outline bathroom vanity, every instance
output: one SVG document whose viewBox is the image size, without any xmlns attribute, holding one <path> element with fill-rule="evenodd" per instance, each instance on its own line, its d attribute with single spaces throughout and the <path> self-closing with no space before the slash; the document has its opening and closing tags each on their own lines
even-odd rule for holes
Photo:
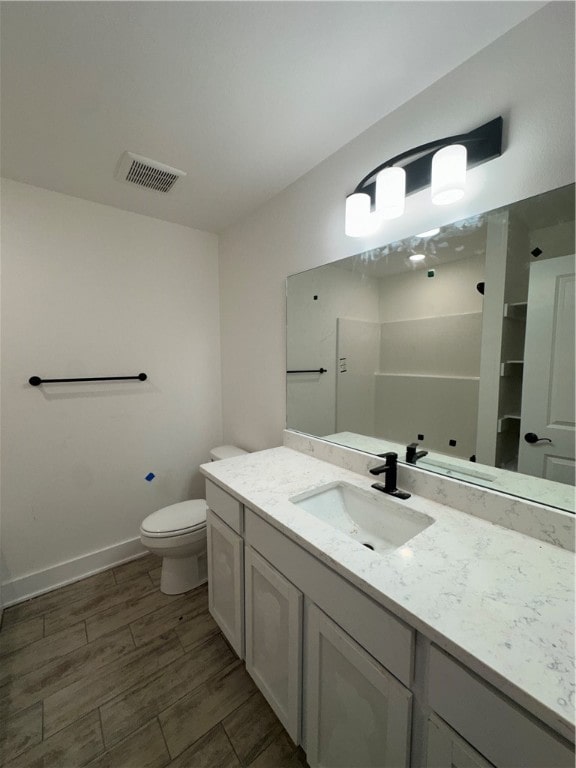
<svg viewBox="0 0 576 768">
<path fill-rule="evenodd" d="M 473 766 L 568 768 L 574 765 L 573 595 L 574 553 L 547 540 L 551 531 L 535 538 L 415 494 L 405 502 L 392 499 L 370 488 L 374 478 L 284 447 L 201 467 L 206 480 L 210 612 L 295 743 L 303 746 L 310 766 L 443 768 Z M 572 515 L 554 511 L 563 532 L 572 527 Z M 366 457 L 372 467 L 380 460 Z"/>
</svg>

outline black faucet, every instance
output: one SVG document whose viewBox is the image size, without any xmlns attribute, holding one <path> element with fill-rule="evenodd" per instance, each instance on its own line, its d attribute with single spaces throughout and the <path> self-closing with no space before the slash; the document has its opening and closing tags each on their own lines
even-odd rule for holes
<svg viewBox="0 0 576 768">
<path fill-rule="evenodd" d="M 398 457 L 395 452 L 389 452 L 382 455 L 382 458 L 385 458 L 385 464 L 374 467 L 369 470 L 371 474 L 378 475 L 385 473 L 385 483 L 375 483 L 370 487 L 401 499 L 405 499 L 409 498 L 411 494 L 401 491 L 397 489 L 397 461 Z"/>
<path fill-rule="evenodd" d="M 416 464 L 417 460 L 424 457 L 424 456 L 428 455 L 428 451 L 422 450 L 417 452 L 418 443 L 412 443 L 407 446 L 406 451 L 406 463 L 412 464 Z"/>
</svg>

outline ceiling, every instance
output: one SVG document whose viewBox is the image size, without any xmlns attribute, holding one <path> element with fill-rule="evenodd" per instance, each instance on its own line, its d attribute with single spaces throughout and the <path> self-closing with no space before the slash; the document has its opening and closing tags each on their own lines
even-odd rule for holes
<svg viewBox="0 0 576 768">
<path fill-rule="evenodd" d="M 252 211 L 386 115 L 543 6 L 544 2 L 456 2 L 2 2 L 2 176 L 210 232 L 219 232 Z M 188 172 L 168 195 L 115 181 L 116 164 L 125 149 Z"/>
</svg>

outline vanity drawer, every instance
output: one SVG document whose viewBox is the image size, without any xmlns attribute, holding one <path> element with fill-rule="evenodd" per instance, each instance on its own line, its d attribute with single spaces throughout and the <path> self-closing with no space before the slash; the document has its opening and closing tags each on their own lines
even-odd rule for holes
<svg viewBox="0 0 576 768">
<path fill-rule="evenodd" d="M 231 528 L 239 534 L 243 533 L 243 508 L 240 502 L 211 481 L 206 479 L 206 499 L 208 507 L 214 512 Z"/>
<path fill-rule="evenodd" d="M 350 635 L 372 656 L 407 687 L 412 682 L 415 632 L 405 624 L 346 580 L 245 506 L 245 542 L 249 544 L 278 569 L 281 573 Z"/>
<path fill-rule="evenodd" d="M 428 682 L 430 707 L 476 749 L 495 765 L 514 768 L 574 768 L 574 753 L 568 744 L 556 736 L 544 725 L 435 646 L 430 649 Z"/>
</svg>

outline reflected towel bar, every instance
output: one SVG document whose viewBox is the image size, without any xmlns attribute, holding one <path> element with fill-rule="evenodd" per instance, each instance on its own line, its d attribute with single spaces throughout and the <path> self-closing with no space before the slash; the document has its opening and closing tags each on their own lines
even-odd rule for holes
<svg viewBox="0 0 576 768">
<path fill-rule="evenodd" d="M 327 372 L 327 369 L 323 368 L 322 368 L 317 369 L 295 370 L 287 370 L 286 373 L 288 374 L 311 373 L 317 373 L 322 374 Z"/>
<path fill-rule="evenodd" d="M 37 376 L 34 376 L 29 379 L 29 384 L 33 386 L 38 386 L 44 383 L 54 383 L 77 382 L 104 381 L 135 380 L 143 381 L 147 380 L 147 374 L 141 373 L 135 376 L 103 377 L 75 378 L 49 379 L 43 379 Z"/>
</svg>

